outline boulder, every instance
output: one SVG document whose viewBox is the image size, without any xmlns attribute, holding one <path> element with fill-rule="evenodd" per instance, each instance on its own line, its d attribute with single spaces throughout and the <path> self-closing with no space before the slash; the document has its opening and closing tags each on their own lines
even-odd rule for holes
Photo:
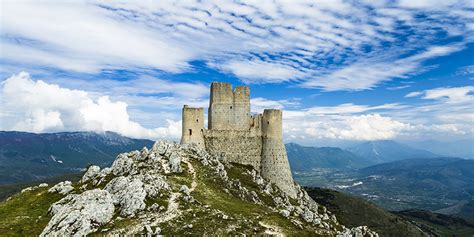
<svg viewBox="0 0 474 237">
<path fill-rule="evenodd" d="M 95 165 L 93 165 L 89 167 L 83 176 L 81 180 L 81 183 L 85 183 L 96 178 L 100 173 L 100 167 Z"/>
<path fill-rule="evenodd" d="M 64 195 L 74 190 L 74 187 L 72 187 L 72 183 L 69 181 L 64 181 L 55 185 L 47 191 L 50 193 L 58 193 Z"/>
<path fill-rule="evenodd" d="M 105 188 L 112 196 L 114 204 L 120 205 L 120 215 L 127 217 L 133 217 L 139 211 L 145 209 L 146 206 L 144 200 L 145 202 L 146 193 L 144 189 L 144 185 L 141 180 L 135 178 L 131 179 L 127 177 L 122 176 L 115 178 L 108 183 Z"/>
<path fill-rule="evenodd" d="M 96 231 L 101 226 L 107 223 L 112 219 L 114 212 L 114 207 L 112 197 L 107 191 L 97 189 L 86 191 L 80 194 L 69 195 L 61 200 L 54 204 L 50 211 L 53 216 L 48 224 L 39 236 L 85 236 Z"/>
</svg>

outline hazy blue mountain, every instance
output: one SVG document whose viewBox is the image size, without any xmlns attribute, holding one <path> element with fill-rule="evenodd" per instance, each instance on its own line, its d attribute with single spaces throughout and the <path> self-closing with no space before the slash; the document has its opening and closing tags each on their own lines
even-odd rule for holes
<svg viewBox="0 0 474 237">
<path fill-rule="evenodd" d="M 305 172 L 310 171 L 316 168 L 326 168 L 347 169 L 362 168 L 375 163 L 372 161 L 356 155 L 348 151 L 334 147 L 310 147 L 302 146 L 294 143 L 285 144 L 291 168 L 293 172 Z"/>
<path fill-rule="evenodd" d="M 369 159 L 377 163 L 384 163 L 398 160 L 420 158 L 432 158 L 441 156 L 425 150 L 416 149 L 404 144 L 399 143 L 391 140 L 383 140 L 381 141 L 373 141 L 365 142 L 354 147 L 348 148 L 348 150 L 359 156 Z"/>
<path fill-rule="evenodd" d="M 454 157 L 458 157 L 470 159 L 474 159 L 474 138 L 468 139 L 453 141 L 445 141 L 429 140 L 413 142 L 409 143 L 415 147 L 421 149 L 428 150 L 440 155 Z"/>
<path fill-rule="evenodd" d="M 149 140 L 128 138 L 112 132 L 99 133 L 87 132 L 70 132 L 37 134 L 21 132 L 8 132 L 2 131 L 0 134 L 0 184 L 26 182 L 79 171 L 91 164 L 96 164 L 102 166 L 110 164 L 119 153 L 131 150 L 143 148 L 145 146 L 149 147 L 154 143 Z"/>
<path fill-rule="evenodd" d="M 352 175 L 350 182 L 359 184 L 357 185 L 347 185 L 346 190 L 371 197 L 378 203 L 385 207 L 392 209 L 420 208 L 434 211 L 455 205 L 461 202 L 465 203 L 474 200 L 474 160 L 470 160 L 457 158 L 430 158 L 428 159 L 409 159 L 371 166 L 358 171 L 357 175 Z"/>
</svg>

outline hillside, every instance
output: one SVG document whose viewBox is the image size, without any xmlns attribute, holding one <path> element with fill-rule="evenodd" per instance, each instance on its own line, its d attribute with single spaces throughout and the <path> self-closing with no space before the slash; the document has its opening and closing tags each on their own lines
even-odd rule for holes
<svg viewBox="0 0 474 237">
<path fill-rule="evenodd" d="M 382 236 L 425 236 L 423 232 L 419 230 L 416 226 L 394 214 L 393 214 L 366 201 L 360 198 L 329 189 L 317 188 L 305 188 L 311 198 L 325 206 L 333 213 L 337 216 L 339 221 L 344 225 L 348 227 L 358 226 L 362 223 L 377 232 Z"/>
<path fill-rule="evenodd" d="M 361 170 L 356 174 L 353 174 L 346 178 L 351 179 L 350 183 L 359 183 L 359 185 L 347 187 L 346 191 L 363 195 L 386 208 L 397 210 L 413 208 L 424 209 L 435 211 L 439 209 L 455 205 L 464 200 L 473 200 L 474 196 L 474 160 L 467 160 L 456 158 L 434 158 L 430 159 L 418 159 L 404 160 L 368 167 Z"/>
<path fill-rule="evenodd" d="M 149 234 L 182 235 L 241 235 L 282 234 L 294 236 L 376 236 L 376 234 L 365 227 L 346 228 L 340 224 L 335 216 L 323 206 L 313 201 L 301 187 L 295 185 L 298 198 L 292 199 L 274 185 L 261 177 L 256 171 L 246 166 L 221 162 L 222 157 L 209 154 L 204 150 L 192 145 L 181 146 L 175 143 L 158 141 L 150 150 L 146 149 L 118 155 L 111 167 L 102 169 L 91 165 L 78 183 L 62 182 L 51 187 L 43 184 L 25 189 L 0 204 L 0 232 L 5 235 L 20 235 L 25 236 L 40 235 L 84 235 L 95 233 L 117 235 Z"/>
<path fill-rule="evenodd" d="M 393 212 L 397 215 L 407 219 L 412 223 L 417 226 L 425 232 L 430 234 L 434 236 L 445 236 L 470 237 L 474 236 L 474 221 L 467 221 L 463 219 L 456 217 L 441 214 L 423 210 L 414 209 L 410 209 L 397 212 Z"/>
<path fill-rule="evenodd" d="M 79 172 L 91 164 L 96 164 L 100 166 L 110 165 L 114 159 L 116 154 L 129 150 L 139 149 L 145 146 L 150 146 L 154 143 L 149 140 L 127 138 L 115 133 L 109 132 L 102 133 L 82 132 L 70 132 L 37 134 L 21 132 L 8 132 L 2 131 L 0 134 L 0 184 L 6 184 L 27 182 L 70 173 Z"/>
<path fill-rule="evenodd" d="M 380 141 L 373 141 L 365 142 L 356 146 L 346 149 L 359 156 L 363 157 L 372 161 L 375 163 L 383 163 L 406 159 L 425 158 L 432 158 L 440 156 L 425 150 L 416 149 L 404 144 L 399 143 L 391 140 L 384 140 Z"/>
<path fill-rule="evenodd" d="M 289 161 L 293 172 L 307 172 L 317 168 L 351 169 L 366 167 L 376 163 L 361 156 L 358 156 L 348 151 L 334 147 L 309 147 L 303 146 L 293 143 L 285 144 Z"/>
</svg>

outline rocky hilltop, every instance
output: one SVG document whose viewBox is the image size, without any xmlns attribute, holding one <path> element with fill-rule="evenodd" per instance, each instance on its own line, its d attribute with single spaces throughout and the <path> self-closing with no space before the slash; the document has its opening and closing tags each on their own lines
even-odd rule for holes
<svg viewBox="0 0 474 237">
<path fill-rule="evenodd" d="M 124 234 L 169 235 L 251 235 L 258 234 L 312 236 L 379 236 L 364 226 L 349 229 L 340 224 L 335 216 L 323 206 L 315 202 L 302 188 L 295 184 L 297 191 L 297 198 L 291 198 L 274 184 L 261 177 L 258 172 L 250 166 L 225 162 L 223 158 L 209 153 L 194 144 L 179 145 L 173 142 L 157 141 L 150 150 L 146 148 L 118 155 L 110 168 L 101 169 L 97 166 L 90 166 L 78 183 L 65 181 L 48 188 L 46 184 L 28 188 L 0 204 L 0 213 L 6 217 L 0 224 L 2 233 L 9 234 L 52 236 L 74 235 L 81 236 L 96 233 L 110 235 Z"/>
</svg>

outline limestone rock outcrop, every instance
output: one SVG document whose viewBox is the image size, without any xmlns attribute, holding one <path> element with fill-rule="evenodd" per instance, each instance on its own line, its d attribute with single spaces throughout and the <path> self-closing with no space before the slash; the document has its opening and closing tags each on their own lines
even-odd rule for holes
<svg viewBox="0 0 474 237">
<path fill-rule="evenodd" d="M 63 192 L 73 185 L 69 182 L 63 182 L 54 186 L 51 190 L 65 195 L 62 199 L 52 205 L 49 210 L 51 219 L 40 236 L 82 236 L 97 232 L 114 235 L 167 234 L 163 231 L 170 231 L 169 225 L 173 225 L 172 230 L 180 229 L 184 233 L 206 230 L 195 227 L 209 222 L 209 217 L 218 222 L 223 222 L 224 233 L 236 233 L 235 227 L 242 226 L 256 234 L 278 229 L 261 221 L 266 216 L 254 217 L 243 217 L 226 209 L 222 210 L 201 195 L 212 197 L 223 195 L 229 200 L 239 200 L 254 205 L 255 210 L 264 209 L 268 212 L 285 219 L 297 230 L 311 229 L 315 234 L 339 236 L 378 236 L 365 227 L 348 229 L 339 224 L 335 216 L 309 197 L 305 190 L 295 184 L 295 198 L 293 198 L 275 184 L 261 176 L 260 172 L 250 167 L 241 167 L 234 163 L 229 163 L 221 156 L 211 154 L 195 144 L 180 145 L 173 142 L 159 141 L 149 150 L 135 151 L 118 155 L 111 168 L 101 169 L 92 165 L 83 175 L 78 188 Z M 190 217 L 191 222 L 180 222 Z M 242 205 L 227 202 L 227 205 Z M 243 173 L 234 173 L 239 169 Z M 126 220 L 127 225 L 120 224 Z"/>
<path fill-rule="evenodd" d="M 109 222 L 112 218 L 114 214 L 114 206 L 112 196 L 106 191 L 98 189 L 86 191 L 80 194 L 71 194 L 52 205 L 50 212 L 53 216 L 48 224 L 43 231 L 40 236 L 62 236 L 66 235 L 79 236 L 83 236 L 95 232 L 100 226 Z"/>
</svg>

